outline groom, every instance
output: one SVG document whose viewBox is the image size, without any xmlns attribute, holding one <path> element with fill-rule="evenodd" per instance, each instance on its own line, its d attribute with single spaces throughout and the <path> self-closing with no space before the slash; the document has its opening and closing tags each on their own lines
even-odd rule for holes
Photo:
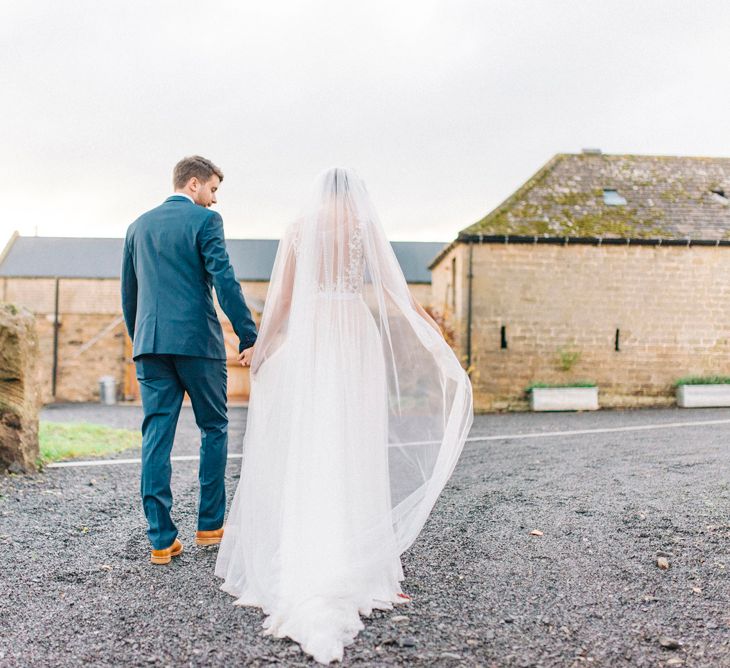
<svg viewBox="0 0 730 668">
<path fill-rule="evenodd" d="M 151 563 L 164 565 L 184 550 L 170 515 L 172 504 L 170 455 L 184 393 L 188 392 L 201 436 L 199 475 L 200 488 L 197 545 L 220 544 L 226 503 L 224 476 L 227 457 L 226 355 L 221 327 L 215 311 L 211 290 L 212 286 L 240 341 L 239 360 L 248 367 L 257 332 L 227 254 L 221 215 L 208 208 L 217 202 L 216 194 L 223 177 L 222 171 L 206 158 L 194 156 L 182 159 L 174 168 L 173 180 L 175 192 L 159 206 L 139 217 L 128 229 L 124 245 L 121 280 L 123 314 L 132 344 L 143 407 L 141 492 L 152 548 Z"/>
</svg>

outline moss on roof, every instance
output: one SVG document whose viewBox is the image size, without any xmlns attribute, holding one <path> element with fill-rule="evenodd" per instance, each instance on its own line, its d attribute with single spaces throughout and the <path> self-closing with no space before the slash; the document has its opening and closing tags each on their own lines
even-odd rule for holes
<svg viewBox="0 0 730 668">
<path fill-rule="evenodd" d="M 730 230 L 730 207 L 711 195 L 713 189 L 725 189 L 730 195 L 730 159 L 588 154 L 558 154 L 511 196 L 481 220 L 463 230 L 461 234 L 510 235 L 554 237 L 591 237 L 681 239 L 726 239 Z M 603 198 L 604 189 L 617 190 L 626 200 L 626 206 L 607 205 Z"/>
</svg>

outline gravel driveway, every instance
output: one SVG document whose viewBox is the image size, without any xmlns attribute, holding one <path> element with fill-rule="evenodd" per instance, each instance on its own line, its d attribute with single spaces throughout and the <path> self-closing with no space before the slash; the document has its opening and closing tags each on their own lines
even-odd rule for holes
<svg viewBox="0 0 730 668">
<path fill-rule="evenodd" d="M 522 666 L 685 666 L 730 667 L 730 410 L 648 410 L 575 414 L 514 414 L 478 416 L 471 436 L 489 439 L 469 442 L 451 481 L 416 544 L 404 556 L 405 588 L 415 599 L 409 607 L 390 613 L 376 612 L 345 656 L 345 665 Z M 187 551 L 167 567 L 151 567 L 138 492 L 138 464 L 51 469 L 35 476 L 0 476 L 0 666 L 161 666 L 314 665 L 293 643 L 260 636 L 261 612 L 235 607 L 213 574 L 217 548 L 195 548 L 194 539 L 198 468 L 193 460 L 173 464 L 174 513 Z M 137 428 L 141 414 L 140 408 L 77 405 L 46 408 L 44 420 L 83 421 Z M 189 408 L 184 408 L 173 454 L 196 454 L 198 435 Z M 231 411 L 231 452 L 240 452 L 246 409 Z M 240 459 L 230 459 L 227 491 L 232 497 L 240 467 Z M 668 560 L 668 571 L 657 567 L 658 556 Z M 666 426 L 678 422 L 695 422 L 690 427 Z M 659 429 L 638 429 L 644 425 L 666 425 Z M 554 431 L 583 433 L 549 436 Z"/>
</svg>

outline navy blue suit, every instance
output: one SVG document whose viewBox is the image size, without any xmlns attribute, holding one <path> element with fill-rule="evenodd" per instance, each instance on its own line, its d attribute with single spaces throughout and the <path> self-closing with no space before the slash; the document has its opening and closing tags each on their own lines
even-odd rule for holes
<svg viewBox="0 0 730 668">
<path fill-rule="evenodd" d="M 243 350 L 255 344 L 256 328 L 226 252 L 222 220 L 218 213 L 197 205 L 183 196 L 172 196 L 158 207 L 142 215 L 128 229 L 124 245 L 121 280 L 123 313 L 131 340 L 144 410 L 141 489 L 144 510 L 149 524 L 148 534 L 155 550 L 170 547 L 178 533 L 170 515 L 172 504 L 170 454 L 184 393 L 190 396 L 197 425 L 201 431 L 199 530 L 213 530 L 223 526 L 225 507 L 224 475 L 227 456 L 226 355 L 221 327 L 215 311 L 211 288 L 215 288 L 218 300 L 239 339 L 239 349 Z"/>
</svg>

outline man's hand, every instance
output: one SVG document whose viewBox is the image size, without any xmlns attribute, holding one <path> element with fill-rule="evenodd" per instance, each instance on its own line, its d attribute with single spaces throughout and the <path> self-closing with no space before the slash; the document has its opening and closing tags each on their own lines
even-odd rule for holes
<svg viewBox="0 0 730 668">
<path fill-rule="evenodd" d="M 253 354 L 254 350 L 254 345 L 239 354 L 238 359 L 243 367 L 250 367 Z"/>
</svg>

